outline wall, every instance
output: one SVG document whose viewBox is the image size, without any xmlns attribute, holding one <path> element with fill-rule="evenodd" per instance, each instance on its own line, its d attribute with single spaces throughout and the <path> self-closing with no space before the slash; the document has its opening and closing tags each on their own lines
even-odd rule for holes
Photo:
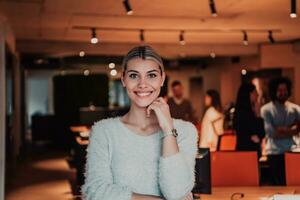
<svg viewBox="0 0 300 200">
<path fill-rule="evenodd" d="M 200 66 L 193 66 L 193 68 L 184 66 L 182 66 L 180 70 L 167 70 L 166 73 L 168 75 L 169 79 L 168 86 L 169 90 L 168 92 L 168 96 L 173 96 L 171 89 L 171 85 L 174 80 L 179 80 L 182 84 L 185 90 L 184 91 L 184 97 L 186 98 L 190 98 L 192 94 L 190 94 L 190 79 L 192 78 L 201 77 L 203 81 L 202 89 L 204 94 L 208 89 L 214 89 L 218 91 L 220 91 L 220 72 L 221 72 L 219 68 L 215 66 L 208 66 L 204 68 Z M 201 118 L 203 114 L 204 108 L 198 107 L 196 105 L 200 106 L 204 104 L 194 103 L 192 101 L 193 108 L 195 111 L 196 117 L 200 119 Z M 199 101 L 205 101 L 203 100 L 205 99 L 201 100 Z"/>
<path fill-rule="evenodd" d="M 293 86 L 293 92 L 294 98 L 290 99 L 293 101 L 297 104 L 300 105 L 300 89 L 299 91 L 300 85 L 300 58 L 299 43 L 285 43 L 287 44 L 266 45 L 262 45 L 260 51 L 261 58 L 260 62 L 261 64 L 261 68 L 276 68 L 280 67 L 287 70 L 291 69 L 294 73 L 293 80 L 292 78 Z"/>
<path fill-rule="evenodd" d="M 14 37 L 10 28 L 5 18 L 0 14 L 0 200 L 4 200 L 5 198 L 5 159 L 5 143 L 6 137 L 5 139 L 6 127 L 6 87 L 5 89 L 6 81 L 6 64 L 5 57 L 6 47 L 8 47 L 12 53 L 15 53 L 15 48 Z M 17 110 L 15 114 L 19 114 L 19 110 Z M 14 134 L 18 134 L 18 132 L 14 132 Z M 17 130 L 18 127 L 17 126 L 15 130 Z M 16 119 L 15 121 L 14 119 L 14 125 L 15 123 Z"/>
<path fill-rule="evenodd" d="M 4 196 L 5 188 L 4 190 L 5 184 L 5 134 L 5 130 L 6 118 L 5 116 L 6 112 L 5 110 L 6 106 L 5 85 L 5 35 L 4 30 L 4 26 L 0 20 L 0 178 L 0 200 L 4 200 Z"/>
<path fill-rule="evenodd" d="M 258 70 L 260 67 L 259 61 L 259 56 L 243 56 L 245 57 L 240 57 L 239 60 L 233 62 L 231 58 L 221 58 L 213 60 L 210 64 L 211 65 L 218 70 L 217 74 L 219 74 L 219 78 L 218 76 L 212 77 L 207 77 L 208 80 L 209 78 L 209 82 L 219 82 L 220 88 L 220 96 L 222 101 L 222 105 L 225 106 L 232 102 L 235 102 L 238 89 L 241 83 L 241 71 L 242 69 L 251 70 Z"/>
<path fill-rule="evenodd" d="M 69 69 L 53 70 L 26 70 L 26 76 L 25 80 L 26 88 L 26 98 L 27 118 L 30 125 L 32 114 L 38 112 L 42 114 L 54 114 L 53 101 L 54 103 L 53 96 L 53 77 L 57 75 L 76 74 L 83 73 L 83 70 L 86 69 L 90 70 L 90 73 L 107 73 L 109 76 L 109 71 L 106 66 L 102 65 L 95 65 L 80 67 L 82 66 L 78 65 L 73 68 Z M 120 77 L 120 66 L 115 67 L 119 70 L 119 74 L 115 77 L 111 77 L 112 79 Z"/>
</svg>

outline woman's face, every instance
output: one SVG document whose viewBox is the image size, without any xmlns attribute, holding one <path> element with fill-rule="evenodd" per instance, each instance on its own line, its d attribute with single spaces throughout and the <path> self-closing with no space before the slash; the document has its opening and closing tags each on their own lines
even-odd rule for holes
<svg viewBox="0 0 300 200">
<path fill-rule="evenodd" d="M 210 96 L 206 95 L 205 94 L 205 98 L 204 102 L 206 107 L 208 107 L 212 105 L 212 98 Z"/>
<path fill-rule="evenodd" d="M 258 97 L 258 93 L 256 89 L 254 90 L 250 93 L 250 102 L 253 104 L 257 102 Z"/>
<path fill-rule="evenodd" d="M 127 68 L 123 75 L 122 80 L 123 86 L 125 86 L 129 97 L 131 99 L 131 103 L 139 107 L 146 107 L 149 105 L 158 97 L 165 78 L 165 74 L 161 72 L 159 65 L 155 61 L 151 60 L 144 60 L 140 58 L 135 58 L 130 60 L 129 60 L 127 64 Z"/>
</svg>

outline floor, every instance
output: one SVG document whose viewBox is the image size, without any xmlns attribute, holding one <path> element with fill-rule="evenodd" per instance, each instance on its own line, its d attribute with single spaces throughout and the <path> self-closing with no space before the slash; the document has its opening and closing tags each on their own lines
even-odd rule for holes
<svg viewBox="0 0 300 200">
<path fill-rule="evenodd" d="M 80 199 L 77 195 L 75 183 L 76 170 L 70 167 L 69 157 L 65 150 L 58 150 L 54 148 L 44 147 L 39 147 L 33 149 L 22 158 L 14 169 L 8 169 L 6 176 L 6 200 L 65 200 Z"/>
</svg>

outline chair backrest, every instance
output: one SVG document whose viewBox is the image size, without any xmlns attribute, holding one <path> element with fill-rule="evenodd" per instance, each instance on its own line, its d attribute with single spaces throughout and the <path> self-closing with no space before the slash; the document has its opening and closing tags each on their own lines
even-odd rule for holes
<svg viewBox="0 0 300 200">
<path fill-rule="evenodd" d="M 286 184 L 289 186 L 296 185 L 300 185 L 300 173 L 299 169 L 300 165 L 300 153 L 285 153 L 285 162 L 286 180 Z"/>
<path fill-rule="evenodd" d="M 236 145 L 237 139 L 235 134 L 225 134 L 227 135 L 223 135 L 220 137 L 219 146 L 219 151 L 234 151 L 236 149 Z"/>
<path fill-rule="evenodd" d="M 234 152 L 211 152 L 211 168 L 212 186 L 259 186 L 258 163 L 257 152 Z"/>
</svg>

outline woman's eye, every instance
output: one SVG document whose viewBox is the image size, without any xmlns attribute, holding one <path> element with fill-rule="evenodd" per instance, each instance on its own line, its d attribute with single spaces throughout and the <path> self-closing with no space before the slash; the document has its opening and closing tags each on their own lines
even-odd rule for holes
<svg viewBox="0 0 300 200">
<path fill-rule="evenodd" d="M 150 73 L 148 76 L 151 78 L 154 78 L 158 76 L 154 73 Z"/>
<path fill-rule="evenodd" d="M 133 79 L 137 78 L 137 74 L 129 74 L 129 77 Z"/>
</svg>

